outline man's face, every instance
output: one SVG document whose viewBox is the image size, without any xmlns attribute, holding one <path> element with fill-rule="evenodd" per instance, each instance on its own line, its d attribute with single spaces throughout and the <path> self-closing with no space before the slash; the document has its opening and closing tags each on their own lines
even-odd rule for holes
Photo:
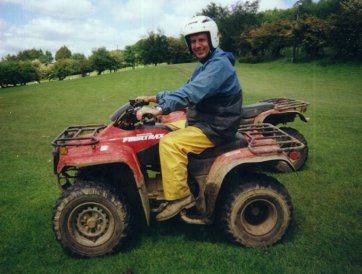
<svg viewBox="0 0 362 274">
<path fill-rule="evenodd" d="M 199 60 L 204 58 L 208 55 L 210 51 L 210 47 L 208 41 L 208 35 L 205 33 L 202 33 L 198 34 L 194 34 L 190 36 L 190 38 L 191 48 L 193 53 Z"/>
</svg>

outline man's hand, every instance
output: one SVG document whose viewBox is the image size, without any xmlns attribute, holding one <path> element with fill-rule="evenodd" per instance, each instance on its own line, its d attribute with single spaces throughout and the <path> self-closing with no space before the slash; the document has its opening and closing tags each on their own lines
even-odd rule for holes
<svg viewBox="0 0 362 274">
<path fill-rule="evenodd" d="M 156 96 L 140 96 L 135 99 L 137 100 L 143 100 L 145 102 L 152 102 L 156 103 L 157 101 Z"/>
<path fill-rule="evenodd" d="M 143 116 L 146 114 L 150 114 L 154 116 L 155 117 L 162 115 L 162 111 L 160 109 L 154 108 L 143 107 L 137 111 L 136 116 L 139 121 L 141 121 Z"/>
</svg>

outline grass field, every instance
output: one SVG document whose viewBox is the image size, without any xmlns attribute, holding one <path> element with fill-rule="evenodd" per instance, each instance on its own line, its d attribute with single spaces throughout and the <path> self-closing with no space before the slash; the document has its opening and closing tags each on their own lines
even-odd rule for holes
<svg viewBox="0 0 362 274">
<path fill-rule="evenodd" d="M 244 90 L 244 102 L 249 103 L 277 96 L 286 96 L 311 102 L 308 114 L 311 120 L 308 124 L 298 121 L 292 125 L 305 135 L 310 147 L 310 159 L 302 172 L 275 175 L 288 189 L 292 197 L 295 210 L 295 221 L 285 238 L 278 244 L 269 248 L 252 249 L 239 247 L 229 243 L 211 226 L 192 226 L 173 220 L 162 223 L 154 223 L 133 239 L 123 252 L 102 258 L 84 259 L 72 258 L 65 254 L 54 238 L 51 226 L 51 210 L 59 194 L 52 171 L 51 140 L 69 124 L 107 123 L 109 115 L 120 105 L 138 95 L 150 95 L 159 90 L 176 88 L 187 79 L 195 64 L 149 67 L 81 79 L 68 80 L 14 88 L 0 89 L 0 218 L 0 273 L 122 273 L 126 271 L 137 273 L 362 273 L 362 217 L 361 188 L 362 86 L 362 67 L 354 65 L 339 65 L 323 67 L 316 64 L 290 64 L 279 62 L 254 65 L 237 64 L 238 75 Z"/>
</svg>

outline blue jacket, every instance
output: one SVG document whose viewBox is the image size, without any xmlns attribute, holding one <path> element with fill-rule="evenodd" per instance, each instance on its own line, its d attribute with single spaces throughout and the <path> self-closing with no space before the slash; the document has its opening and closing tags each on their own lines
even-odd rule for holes
<svg viewBox="0 0 362 274">
<path fill-rule="evenodd" d="M 227 53 L 217 48 L 195 69 L 189 81 L 178 89 L 172 92 L 166 91 L 161 91 L 156 95 L 158 106 L 162 108 L 163 114 L 167 114 L 176 110 L 188 108 L 187 123 L 200 128 L 215 144 L 219 144 L 233 138 L 240 123 L 242 95 L 241 94 L 241 88 L 234 67 L 235 59 L 231 53 Z"/>
</svg>

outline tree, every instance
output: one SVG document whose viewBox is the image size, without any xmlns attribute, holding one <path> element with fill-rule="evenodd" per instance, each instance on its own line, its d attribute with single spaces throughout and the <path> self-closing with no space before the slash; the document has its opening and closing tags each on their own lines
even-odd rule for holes
<svg viewBox="0 0 362 274">
<path fill-rule="evenodd" d="M 73 74 L 73 65 L 71 59 L 59 59 L 54 65 L 50 74 L 50 78 L 53 79 L 58 78 L 59 80 L 63 80 L 68 76 Z"/>
<path fill-rule="evenodd" d="M 257 18 L 258 16 L 258 22 L 261 24 L 266 23 L 270 23 L 283 20 L 287 20 L 294 21 L 296 18 L 296 10 L 292 9 L 288 9 L 284 10 L 280 9 L 272 9 L 274 10 L 269 10 L 263 11 L 258 13 Z"/>
<path fill-rule="evenodd" d="M 122 51 L 117 49 L 117 50 L 110 51 L 110 55 L 113 61 L 111 68 L 112 71 L 116 71 L 122 67 L 123 65 L 124 60 L 123 59 L 123 55 Z"/>
<path fill-rule="evenodd" d="M 0 84 L 2 88 L 6 87 L 10 85 L 16 86 L 18 84 L 18 80 L 17 80 L 19 68 L 19 63 L 14 61 L 3 61 L 1 62 L 0 63 Z"/>
<path fill-rule="evenodd" d="M 39 61 L 41 60 L 34 60 L 31 62 L 33 66 L 36 70 L 40 80 L 49 79 L 49 77 L 50 67 L 53 65 L 51 64 L 45 64 L 41 62 Z"/>
<path fill-rule="evenodd" d="M 37 81 L 38 83 L 40 80 L 40 76 L 37 70 L 32 64 L 30 61 L 21 61 L 23 62 L 19 62 L 19 67 L 18 76 L 17 80 L 19 84 L 24 85 L 29 82 Z"/>
<path fill-rule="evenodd" d="M 15 61 L 2 61 L 0 64 L 0 87 L 6 87 L 10 85 L 15 86 L 19 84 L 24 85 L 29 82 L 35 81 L 39 81 L 40 79 L 37 69 L 33 66 L 31 62 L 27 61 L 13 62 Z"/>
<path fill-rule="evenodd" d="M 73 74 L 81 74 L 82 77 L 84 77 L 93 70 L 92 69 L 90 62 L 85 56 L 84 54 L 76 53 L 71 55 L 71 60 L 73 60 L 72 65 Z"/>
<path fill-rule="evenodd" d="M 262 24 L 261 26 L 254 29 L 250 31 L 248 36 L 246 39 L 249 43 L 254 56 L 258 55 L 263 56 L 269 55 L 273 58 L 277 58 L 280 57 L 282 49 L 291 45 L 294 27 L 289 20 L 283 20 L 275 22 Z"/>
<path fill-rule="evenodd" d="M 202 10 L 201 14 L 208 16 L 214 19 L 218 25 L 221 36 L 220 45 L 224 50 L 233 52 L 238 53 L 238 46 L 240 43 L 240 34 L 246 32 L 253 26 L 257 25 L 258 21 L 256 16 L 259 5 L 259 0 L 253 1 L 237 2 L 229 9 L 217 6 L 213 3 L 209 4 L 206 8 Z"/>
<path fill-rule="evenodd" d="M 44 64 L 48 64 L 52 63 L 53 59 L 52 53 L 50 51 L 46 51 L 44 54 L 39 57 L 40 62 L 42 62 Z"/>
<path fill-rule="evenodd" d="M 6 56 L 2 58 L 2 61 L 16 61 L 18 60 L 16 55 L 12 55 L 8 54 Z"/>
<path fill-rule="evenodd" d="M 20 61 L 32 61 L 38 59 L 40 59 L 41 56 L 43 56 L 43 52 L 40 48 L 40 50 L 37 50 L 34 48 L 32 49 L 21 51 L 17 54 L 17 60 Z"/>
<path fill-rule="evenodd" d="M 143 64 L 154 64 L 156 67 L 158 63 L 166 62 L 167 60 L 166 56 L 168 55 L 168 43 L 167 38 L 160 30 L 156 33 L 151 31 L 146 39 L 142 39 L 138 45 L 139 45 L 140 58 L 141 59 Z"/>
<path fill-rule="evenodd" d="M 362 36 L 361 32 L 362 26 L 362 2 L 359 0 L 345 0 L 340 2 L 341 8 L 340 14 L 336 14 L 332 16 L 331 21 L 331 26 L 329 35 L 329 39 L 330 43 L 336 51 L 336 56 L 344 56 L 360 58 L 362 57 Z"/>
<path fill-rule="evenodd" d="M 301 45 L 307 55 L 313 59 L 320 57 L 321 50 L 327 45 L 328 24 L 325 20 L 317 18 L 313 16 L 303 16 L 297 23 L 294 32 L 294 37 L 300 47 Z"/>
<path fill-rule="evenodd" d="M 46 79 L 50 80 L 58 78 L 55 75 L 55 64 L 50 64 L 46 65 L 42 64 L 39 69 L 39 72 L 41 79 Z"/>
<path fill-rule="evenodd" d="M 103 48 L 93 49 L 92 54 L 89 58 L 92 67 L 97 71 L 98 75 L 99 75 L 104 71 L 108 69 L 111 70 L 114 64 L 114 60 L 112 58 L 110 54 L 106 49 L 107 48 L 101 47 Z"/>
<path fill-rule="evenodd" d="M 58 50 L 55 55 L 55 60 L 57 61 L 59 60 L 71 58 L 72 53 L 71 52 L 66 46 L 64 46 L 59 49 Z"/>
<path fill-rule="evenodd" d="M 168 39 L 168 50 L 167 63 L 169 64 L 184 63 L 189 62 L 193 60 L 193 56 L 191 55 L 183 37 L 176 38 L 170 37 Z"/>
<path fill-rule="evenodd" d="M 126 46 L 124 51 L 123 53 L 124 61 L 126 66 L 129 67 L 135 68 L 136 62 L 136 50 L 134 46 Z"/>
<path fill-rule="evenodd" d="M 8 55 L 3 59 L 6 61 L 31 61 L 38 60 L 44 64 L 48 64 L 52 62 L 53 58 L 51 52 L 47 51 L 44 53 L 40 48 L 39 50 L 32 48 L 34 49 L 30 49 L 18 52 L 18 54 L 16 55 Z"/>
<path fill-rule="evenodd" d="M 341 7 L 340 6 L 341 0 L 319 0 L 318 3 L 314 3 L 316 6 L 315 12 L 314 16 L 318 18 L 327 20 L 334 14 L 339 14 L 340 12 Z"/>
</svg>

